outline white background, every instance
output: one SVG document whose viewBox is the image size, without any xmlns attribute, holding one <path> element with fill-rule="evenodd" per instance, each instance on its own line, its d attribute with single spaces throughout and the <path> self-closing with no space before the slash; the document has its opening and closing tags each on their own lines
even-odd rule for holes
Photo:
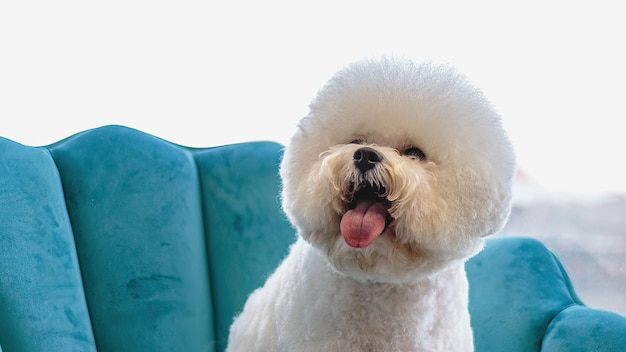
<svg viewBox="0 0 626 352">
<path fill-rule="evenodd" d="M 327 79 L 345 64 L 366 56 L 393 54 L 451 63 L 466 73 L 497 106 L 517 149 L 520 167 L 550 191 L 572 193 L 626 191 L 624 118 L 626 114 L 625 100 L 626 23 L 621 2 L 591 1 L 456 2 L 340 1 L 279 2 L 275 1 L 58 1 L 3 1 L 0 5 L 0 135 L 27 145 L 42 145 L 54 142 L 77 132 L 108 124 L 123 124 L 184 145 L 201 147 L 251 140 L 274 140 L 285 144 L 298 119 L 307 113 L 307 105 Z"/>
</svg>

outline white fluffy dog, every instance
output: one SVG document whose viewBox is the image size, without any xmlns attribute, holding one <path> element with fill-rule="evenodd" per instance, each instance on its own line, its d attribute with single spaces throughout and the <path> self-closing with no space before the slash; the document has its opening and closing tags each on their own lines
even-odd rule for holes
<svg viewBox="0 0 626 352">
<path fill-rule="evenodd" d="M 338 72 L 319 92 L 286 149 L 280 171 L 283 182 L 282 206 L 300 235 L 287 257 L 262 287 L 253 293 L 231 327 L 227 351 L 473 351 L 473 338 L 468 310 L 468 284 L 464 268 L 465 261 L 482 249 L 484 237 L 499 231 L 510 213 L 511 183 L 515 167 L 512 146 L 502 127 L 500 118 L 479 90 L 453 69 L 445 65 L 419 64 L 404 59 L 382 58 L 357 62 Z"/>
</svg>

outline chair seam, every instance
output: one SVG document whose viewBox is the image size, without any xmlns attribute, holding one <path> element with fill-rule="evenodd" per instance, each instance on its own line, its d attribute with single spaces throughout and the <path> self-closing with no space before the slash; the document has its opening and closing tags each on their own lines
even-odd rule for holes
<svg viewBox="0 0 626 352">
<path fill-rule="evenodd" d="M 83 272 L 75 231 L 75 227 L 68 207 L 67 196 L 63 176 L 54 156 L 53 146 L 59 143 L 55 143 L 47 146 L 37 147 L 46 151 L 52 161 L 57 173 L 60 183 L 61 190 L 63 195 L 63 203 L 68 221 L 70 225 L 71 236 L 73 241 L 74 252 L 78 266 L 77 268 L 80 278 L 80 284 L 84 299 L 84 303 L 87 311 L 89 322 L 89 326 L 94 343 L 94 347 L 96 352 L 98 351 L 98 343 L 94 327 L 94 323 L 92 319 L 92 313 L 90 309 L 89 299 L 85 288 Z M 71 137 L 67 139 L 73 138 Z"/>
<path fill-rule="evenodd" d="M 197 160 L 195 150 L 203 150 L 199 149 L 183 147 L 191 159 L 195 168 L 197 175 L 197 188 L 199 193 L 200 209 L 202 220 L 202 229 L 205 257 L 205 263 L 207 270 L 207 278 L 209 285 L 210 300 L 212 324 L 213 336 L 213 341 L 215 348 L 217 345 L 217 319 L 215 303 L 215 299 L 214 276 L 211 269 L 211 255 L 208 247 L 209 243 L 208 237 L 209 235 L 206 216 L 206 203 L 204 195 L 204 191 L 202 173 Z"/>
</svg>

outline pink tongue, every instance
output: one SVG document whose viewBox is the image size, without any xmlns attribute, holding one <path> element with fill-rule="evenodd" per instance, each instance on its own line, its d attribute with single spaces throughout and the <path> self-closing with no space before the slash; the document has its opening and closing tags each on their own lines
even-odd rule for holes
<svg viewBox="0 0 626 352">
<path fill-rule="evenodd" d="M 365 248 L 381 234 L 385 227 L 385 223 L 387 214 L 387 207 L 381 202 L 364 201 L 358 203 L 355 209 L 351 209 L 344 214 L 341 220 L 340 229 L 346 243 L 352 247 L 361 248 Z"/>
</svg>

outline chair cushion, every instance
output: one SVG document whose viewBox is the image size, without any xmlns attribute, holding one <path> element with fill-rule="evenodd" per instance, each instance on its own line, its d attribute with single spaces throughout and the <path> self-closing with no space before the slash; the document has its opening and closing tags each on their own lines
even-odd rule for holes
<svg viewBox="0 0 626 352">
<path fill-rule="evenodd" d="M 208 251 L 209 266 L 213 296 L 217 350 L 221 351 L 226 347 L 228 332 L 234 316 L 240 312 L 248 296 L 253 290 L 262 285 L 287 253 L 289 245 L 295 241 L 295 231 L 287 220 L 281 209 L 279 194 L 278 166 L 282 152 L 282 147 L 276 143 L 266 142 L 255 142 L 219 147 L 206 150 L 201 149 L 193 151 L 201 177 L 201 187 Z"/>
<path fill-rule="evenodd" d="M 0 137 L 0 260 L 0 344 L 5 351 L 95 351 L 95 343 L 90 322 L 71 225 L 65 206 L 65 200 L 59 174 L 53 160 L 47 150 L 27 147 Z"/>
<path fill-rule="evenodd" d="M 90 315 L 98 350 L 111 351 L 202 351 L 214 343 L 213 315 L 211 302 L 198 173 L 191 153 L 182 148 L 135 130 L 116 126 L 111 126 L 81 133 L 49 147 L 60 173 L 75 240 Z"/>
</svg>

